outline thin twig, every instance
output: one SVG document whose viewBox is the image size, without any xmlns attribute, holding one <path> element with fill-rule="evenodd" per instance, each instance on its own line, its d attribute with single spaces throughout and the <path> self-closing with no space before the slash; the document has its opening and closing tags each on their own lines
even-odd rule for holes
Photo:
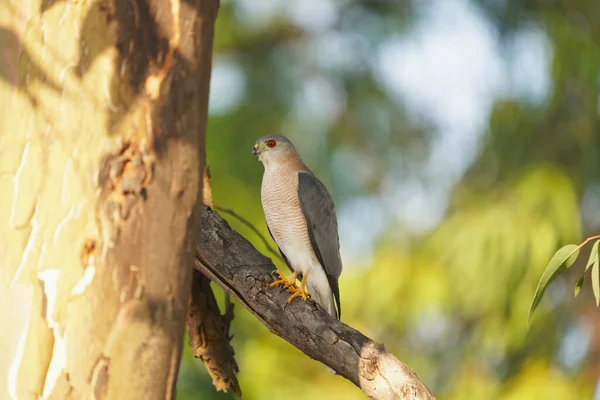
<svg viewBox="0 0 600 400">
<path fill-rule="evenodd" d="M 226 213 L 236 218 L 241 222 L 252 230 L 255 234 L 259 236 L 259 237 L 270 252 L 281 261 L 284 262 L 283 258 L 281 256 L 270 244 L 263 234 L 250 222 L 246 219 L 235 212 L 234 210 L 225 208 L 218 205 L 214 204 L 212 208 L 218 211 Z"/>
<path fill-rule="evenodd" d="M 589 237 L 577 247 L 578 251 L 580 249 L 588 243 L 593 240 L 600 239 L 600 235 L 596 235 L 596 236 Z"/>
</svg>

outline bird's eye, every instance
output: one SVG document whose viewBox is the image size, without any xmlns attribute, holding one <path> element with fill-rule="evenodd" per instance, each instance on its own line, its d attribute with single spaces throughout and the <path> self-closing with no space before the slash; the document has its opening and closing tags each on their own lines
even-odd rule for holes
<svg viewBox="0 0 600 400">
<path fill-rule="evenodd" d="M 268 147 L 272 148 L 276 146 L 276 141 L 274 140 L 268 140 L 266 144 L 267 144 Z"/>
</svg>

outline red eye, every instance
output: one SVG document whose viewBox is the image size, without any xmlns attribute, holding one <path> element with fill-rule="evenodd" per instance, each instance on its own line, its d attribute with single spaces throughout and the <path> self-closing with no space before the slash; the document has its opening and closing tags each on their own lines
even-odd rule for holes
<svg viewBox="0 0 600 400">
<path fill-rule="evenodd" d="M 268 140 L 267 142 L 267 146 L 271 148 L 275 147 L 276 145 L 276 141 L 274 140 Z"/>
</svg>

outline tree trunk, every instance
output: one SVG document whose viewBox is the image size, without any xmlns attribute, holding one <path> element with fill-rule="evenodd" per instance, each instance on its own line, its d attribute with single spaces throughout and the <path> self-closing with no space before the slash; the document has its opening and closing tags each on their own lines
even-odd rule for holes
<svg viewBox="0 0 600 400">
<path fill-rule="evenodd" d="M 7 0 L 0 9 L 0 220 L 4 221 L 0 228 L 0 305 L 5 320 L 0 335 L 0 398 L 25 399 L 47 398 L 144 399 L 173 398 L 179 364 L 190 286 L 195 241 L 199 228 L 205 131 L 214 22 L 218 7 L 218 0 Z"/>
</svg>

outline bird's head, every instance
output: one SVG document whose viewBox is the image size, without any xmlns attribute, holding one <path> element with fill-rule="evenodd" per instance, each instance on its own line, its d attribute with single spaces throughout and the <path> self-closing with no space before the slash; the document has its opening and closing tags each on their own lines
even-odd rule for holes
<svg viewBox="0 0 600 400">
<path fill-rule="evenodd" d="M 294 160 L 299 158 L 293 144 L 285 136 L 273 134 L 271 135 L 267 135 L 260 138 L 256 141 L 252 150 L 252 154 L 257 157 L 264 165 L 284 163 L 288 160 Z"/>
</svg>

